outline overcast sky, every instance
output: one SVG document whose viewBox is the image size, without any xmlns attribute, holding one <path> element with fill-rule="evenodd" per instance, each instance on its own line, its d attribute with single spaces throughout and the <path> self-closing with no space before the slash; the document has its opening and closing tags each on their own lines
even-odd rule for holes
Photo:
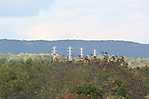
<svg viewBox="0 0 149 99">
<path fill-rule="evenodd" d="M 145 43 L 149 43 L 149 4 L 149 0 L 0 0 L 0 39 L 15 39 L 38 40 L 50 40 L 73 39 L 94 40 L 125 40 L 138 42 Z"/>
</svg>

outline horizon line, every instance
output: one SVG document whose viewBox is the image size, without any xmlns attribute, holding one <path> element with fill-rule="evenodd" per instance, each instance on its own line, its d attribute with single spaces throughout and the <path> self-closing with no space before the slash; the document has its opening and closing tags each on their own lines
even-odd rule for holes
<svg viewBox="0 0 149 99">
<path fill-rule="evenodd" d="M 118 40 L 114 39 L 116 40 L 112 39 L 114 40 L 111 39 L 107 40 L 109 39 L 104 39 L 106 40 L 102 39 L 98 40 L 88 39 L 89 40 L 85 39 L 58 39 L 54 40 L 42 39 L 34 39 L 36 40 L 32 39 L 34 40 L 30 39 L 9 39 L 5 38 L 7 39 L 0 39 L 1 40 L 12 40 L 16 41 L 14 40 L 19 41 L 30 41 L 28 42 L 35 41 L 92 41 L 90 42 L 95 41 L 116 41 L 121 42 L 119 41 L 126 42 L 135 43 L 139 44 L 143 44 L 147 45 L 145 44 L 149 45 L 149 43 L 138 42 L 136 41 L 126 40 L 122 40 L 116 39 Z"/>
</svg>

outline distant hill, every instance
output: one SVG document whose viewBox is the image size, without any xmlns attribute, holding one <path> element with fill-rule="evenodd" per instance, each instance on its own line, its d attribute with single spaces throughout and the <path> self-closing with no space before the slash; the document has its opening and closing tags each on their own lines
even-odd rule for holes
<svg viewBox="0 0 149 99">
<path fill-rule="evenodd" d="M 83 47 L 85 51 L 84 54 L 88 55 L 92 53 L 92 49 L 96 48 L 98 54 L 101 54 L 101 52 L 106 51 L 110 53 L 111 54 L 118 55 L 122 55 L 136 57 L 149 57 L 149 44 L 142 44 L 133 42 L 123 41 L 114 41 L 110 40 L 100 41 L 92 41 L 74 40 L 67 40 L 49 41 L 45 41 L 41 40 L 33 41 L 15 40 L 9 40 L 3 39 L 1 40 L 0 41 L 0 53 L 48 53 L 53 46 L 56 46 L 59 52 L 63 54 L 67 54 L 67 48 L 68 46 L 72 46 L 73 48 L 73 55 L 79 55 L 80 51 L 79 52 L 80 47 Z"/>
</svg>

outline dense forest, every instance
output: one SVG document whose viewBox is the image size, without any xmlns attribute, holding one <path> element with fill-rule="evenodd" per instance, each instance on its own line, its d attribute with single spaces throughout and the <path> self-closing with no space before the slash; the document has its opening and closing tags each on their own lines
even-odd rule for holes
<svg viewBox="0 0 149 99">
<path fill-rule="evenodd" d="M 113 60 L 109 61 L 109 57 L 104 57 L 100 59 L 100 62 L 86 63 L 86 64 L 79 62 L 75 62 L 69 63 L 65 62 L 55 63 L 51 63 L 49 55 L 35 55 L 25 54 L 23 55 L 20 54 L 16 55 L 1 55 L 0 58 L 0 99 L 148 99 L 149 91 L 149 68 L 148 64 L 142 65 L 143 63 L 139 64 L 140 66 L 133 64 L 129 64 L 135 62 L 131 60 L 131 62 L 121 59 Z"/>
</svg>

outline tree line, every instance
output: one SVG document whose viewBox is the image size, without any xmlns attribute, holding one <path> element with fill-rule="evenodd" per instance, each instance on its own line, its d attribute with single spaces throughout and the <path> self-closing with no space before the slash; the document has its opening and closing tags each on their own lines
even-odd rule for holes
<svg viewBox="0 0 149 99">
<path fill-rule="evenodd" d="M 101 58 L 99 62 L 83 64 L 78 62 L 79 63 L 51 63 L 49 56 L 44 55 L 34 56 L 27 55 L 27 56 L 3 57 L 0 58 L 0 99 L 108 99 L 147 99 L 149 92 L 149 66 L 132 68 L 128 64 L 123 58 L 119 59 L 115 59 L 110 57 L 105 57 Z"/>
</svg>

